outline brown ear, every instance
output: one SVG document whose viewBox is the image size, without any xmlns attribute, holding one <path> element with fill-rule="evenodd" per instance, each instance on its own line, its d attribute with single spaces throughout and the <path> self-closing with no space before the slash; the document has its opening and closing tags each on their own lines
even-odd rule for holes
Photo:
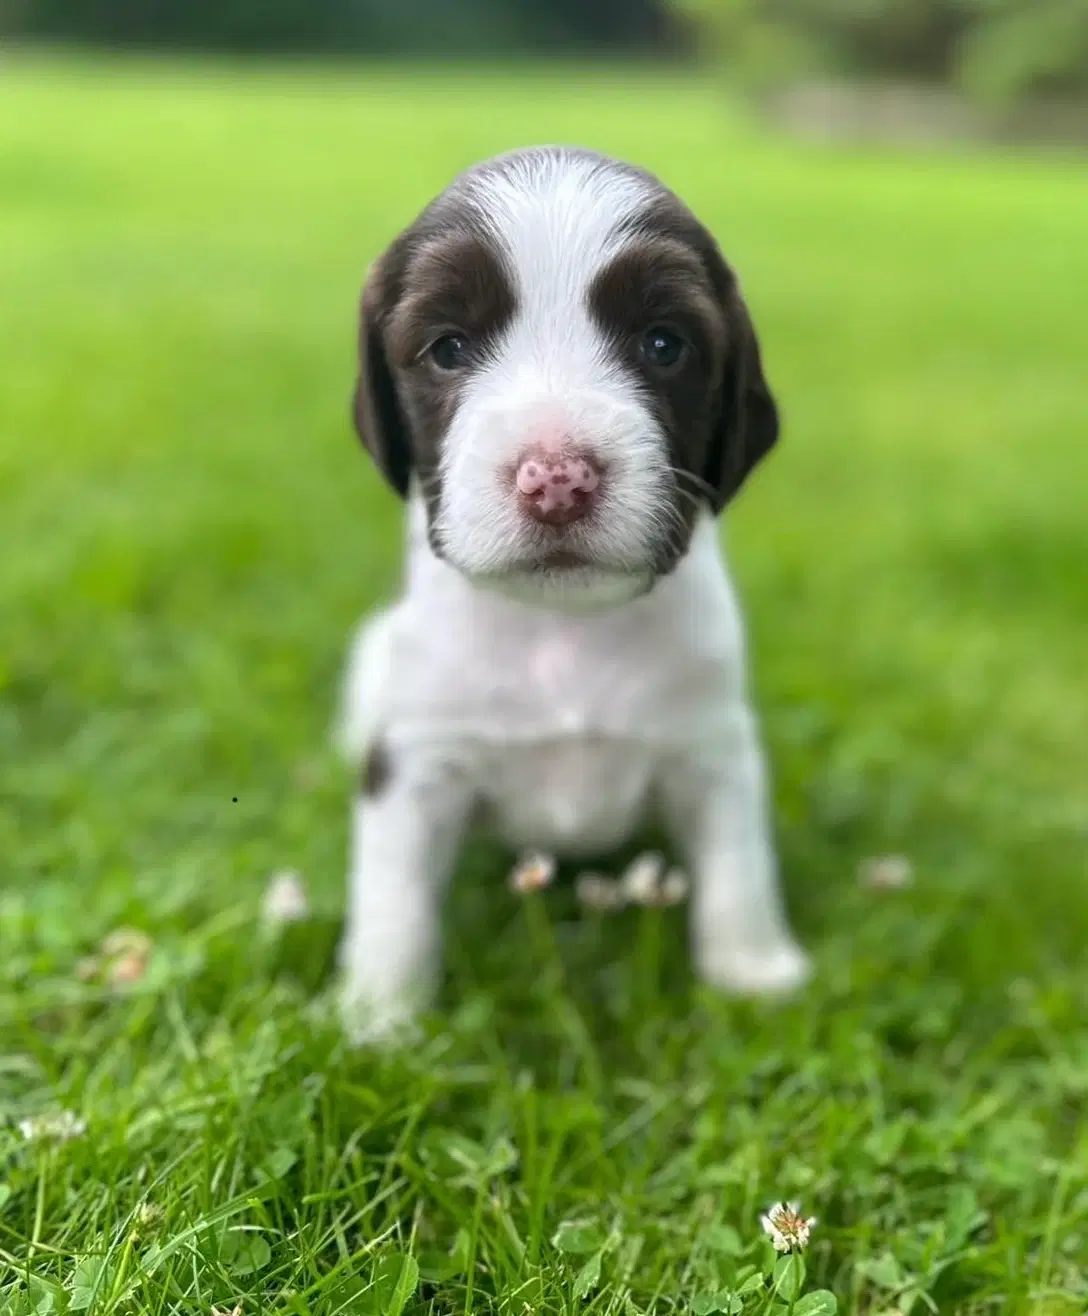
<svg viewBox="0 0 1088 1316">
<path fill-rule="evenodd" d="M 716 515 L 734 497 L 751 471 L 776 443 L 779 432 L 778 409 L 763 372 L 759 342 L 744 300 L 734 281 L 725 298 L 728 346 L 718 424 L 712 438 L 704 478 L 717 494 L 712 507 Z"/>
<path fill-rule="evenodd" d="M 383 476 L 401 498 L 407 497 L 412 466 L 408 429 L 386 353 L 383 336 L 383 324 L 389 309 L 390 293 L 385 275 L 385 259 L 371 267 L 361 299 L 359 321 L 359 367 L 354 396 L 354 420 L 356 431 Z"/>
</svg>

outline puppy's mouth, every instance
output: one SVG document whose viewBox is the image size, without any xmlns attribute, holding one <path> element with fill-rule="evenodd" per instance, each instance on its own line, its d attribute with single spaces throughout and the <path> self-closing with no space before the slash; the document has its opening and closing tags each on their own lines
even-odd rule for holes
<svg viewBox="0 0 1088 1316">
<path fill-rule="evenodd" d="M 617 562 L 589 552 L 564 547 L 549 549 L 526 555 L 513 562 L 503 574 L 526 581 L 536 580 L 571 587 L 598 579 L 620 579 L 634 574 L 630 565 Z"/>
<path fill-rule="evenodd" d="M 605 569 L 602 565 L 584 554 L 568 549 L 557 549 L 543 554 L 527 563 L 522 569 L 531 571 L 536 570 L 551 572 L 565 572 L 577 570 L 595 569 L 600 570 Z"/>
<path fill-rule="evenodd" d="M 649 562 L 609 552 L 607 548 L 594 542 L 594 536 L 582 534 L 541 535 L 535 542 L 523 544 L 499 574 L 527 581 L 536 580 L 572 588 L 595 579 L 620 579 L 643 576 L 651 567 Z"/>
<path fill-rule="evenodd" d="M 652 565 L 631 564 L 581 546 L 537 544 L 484 571 L 468 569 L 465 574 L 476 584 L 527 605 L 565 612 L 596 612 L 630 602 L 651 590 L 657 577 Z"/>
</svg>

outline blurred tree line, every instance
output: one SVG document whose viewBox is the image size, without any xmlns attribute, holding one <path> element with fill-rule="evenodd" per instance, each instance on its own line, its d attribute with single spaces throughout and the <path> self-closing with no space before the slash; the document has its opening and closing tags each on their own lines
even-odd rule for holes
<svg viewBox="0 0 1088 1316">
<path fill-rule="evenodd" d="M 387 54 L 482 54 L 524 51 L 575 52 L 670 50 L 680 43 L 686 27 L 682 15 L 664 0 L 0 0 L 0 33 L 66 41 L 173 48 L 199 48 L 242 52 L 311 51 Z"/>
<path fill-rule="evenodd" d="M 965 92 L 975 100 L 1008 104 L 1040 97 L 1088 96 L 1088 0 L 0 0 L 0 34 L 112 44 L 250 51 L 328 51 L 348 53 L 480 55 L 525 52 L 634 52 L 691 50 L 701 35 L 737 77 L 754 86 L 780 84 L 818 72 L 851 77 L 876 77 L 928 81 Z"/>
<path fill-rule="evenodd" d="M 851 78 L 881 78 L 933 83 L 959 90 L 975 101 L 1006 105 L 1041 98 L 1084 98 L 1088 93 L 1088 0 L 675 0 L 678 9 L 697 21 L 734 73 L 754 84 L 780 84 L 816 72 Z"/>
</svg>

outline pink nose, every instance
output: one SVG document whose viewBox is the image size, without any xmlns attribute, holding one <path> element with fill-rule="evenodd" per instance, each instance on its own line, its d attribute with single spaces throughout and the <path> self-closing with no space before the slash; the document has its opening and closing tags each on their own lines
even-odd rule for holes
<svg viewBox="0 0 1088 1316">
<path fill-rule="evenodd" d="M 524 511 L 542 523 L 558 526 L 566 525 L 586 515 L 594 504 L 600 483 L 600 469 L 594 459 L 583 452 L 566 448 L 558 450 L 540 446 L 530 449 L 522 457 L 516 472 L 516 484 Z"/>
</svg>

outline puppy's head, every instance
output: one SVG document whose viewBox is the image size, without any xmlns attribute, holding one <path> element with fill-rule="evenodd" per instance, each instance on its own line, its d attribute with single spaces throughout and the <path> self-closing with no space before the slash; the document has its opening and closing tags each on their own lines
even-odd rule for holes
<svg viewBox="0 0 1088 1316">
<path fill-rule="evenodd" d="M 416 487 L 423 499 L 432 549 L 467 576 L 532 601 L 559 607 L 604 606 L 643 594 L 684 555 L 701 511 L 719 512 L 778 436 L 777 409 L 763 376 L 757 339 L 733 274 L 707 231 L 662 183 L 637 169 L 579 149 L 537 148 L 500 157 L 463 173 L 396 239 L 372 269 L 362 299 L 355 419 L 359 434 L 389 483 L 403 496 Z"/>
</svg>

